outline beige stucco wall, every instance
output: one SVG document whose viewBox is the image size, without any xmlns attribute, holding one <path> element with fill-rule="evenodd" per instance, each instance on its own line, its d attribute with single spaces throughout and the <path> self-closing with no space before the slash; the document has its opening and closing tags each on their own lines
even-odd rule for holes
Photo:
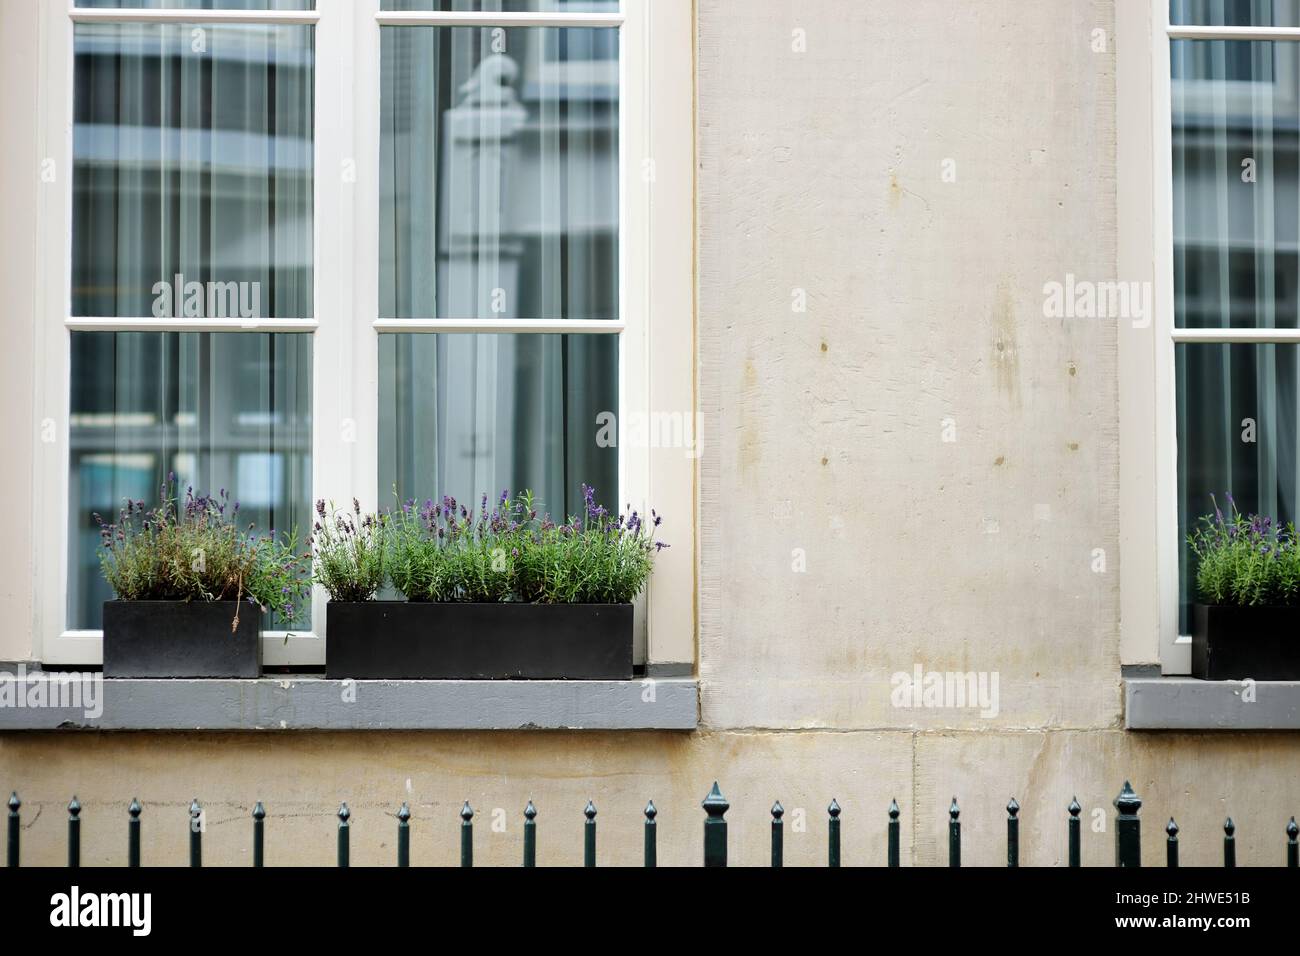
<svg viewBox="0 0 1300 956">
<path fill-rule="evenodd" d="M 947 802 L 962 800 L 967 863 L 999 863 L 1006 798 L 1021 801 L 1025 862 L 1059 864 L 1064 852 L 1064 806 L 1075 793 L 1084 806 L 1086 863 L 1111 861 L 1113 833 L 1092 830 L 1126 777 L 1147 802 L 1146 853 L 1155 860 L 1169 814 L 1183 826 L 1185 863 L 1215 863 L 1224 815 L 1237 819 L 1242 864 L 1277 864 L 1300 773 L 1300 745 L 1293 735 L 1137 735 L 1120 730 L 1116 332 L 1108 323 L 1043 319 L 1042 284 L 1069 274 L 1101 281 L 1115 275 L 1115 46 L 1093 53 L 1093 29 L 1114 26 L 1109 0 L 877 0 L 698 0 L 698 361 L 705 444 L 699 475 L 701 732 L 693 734 L 484 733 L 0 735 L 0 787 L 24 792 L 30 861 L 59 862 L 68 795 L 82 798 L 87 861 L 122 862 L 126 803 L 137 794 L 146 806 L 146 861 L 183 860 L 187 804 L 197 793 L 209 810 L 208 862 L 247 863 L 249 805 L 259 797 L 268 805 L 270 862 L 331 863 L 337 801 L 353 807 L 355 862 L 390 862 L 397 804 L 413 805 L 416 862 L 454 862 L 458 806 L 468 798 L 478 810 L 480 862 L 516 862 L 521 808 L 531 798 L 541 811 L 540 863 L 578 863 L 584 802 L 597 801 L 602 864 L 639 862 L 641 807 L 656 800 L 663 863 L 698 863 L 702 796 L 717 778 L 731 802 L 732 860 L 766 862 L 768 807 L 777 798 L 787 807 L 789 862 L 824 861 L 826 804 L 834 796 L 844 808 L 844 861 L 883 862 L 886 806 L 895 797 L 904 811 L 904 859 L 923 865 L 943 862 Z M 918 665 L 999 675 L 999 714 L 891 706 L 890 676 Z M 492 833 L 493 809 L 502 808 L 507 831 Z M 799 289 L 807 293 L 806 312 L 791 310 Z"/>
</svg>

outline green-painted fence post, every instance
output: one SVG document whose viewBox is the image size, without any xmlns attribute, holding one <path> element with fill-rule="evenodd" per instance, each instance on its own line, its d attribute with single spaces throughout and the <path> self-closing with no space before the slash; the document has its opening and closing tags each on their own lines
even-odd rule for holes
<svg viewBox="0 0 1300 956">
<path fill-rule="evenodd" d="M 657 868 L 657 811 L 651 799 L 644 810 L 645 821 L 644 826 L 644 867 L 649 868 Z"/>
<path fill-rule="evenodd" d="M 899 818 L 901 812 L 895 799 L 891 799 L 891 803 L 888 812 L 889 819 L 888 828 L 887 855 L 887 865 L 891 868 L 897 868 L 901 866 L 900 849 L 900 825 Z"/>
<path fill-rule="evenodd" d="M 783 821 L 784 809 L 778 800 L 771 809 L 772 820 L 771 825 L 771 868 L 783 868 Z"/>
<path fill-rule="evenodd" d="M 137 798 L 133 798 L 128 808 L 129 819 L 128 826 L 128 867 L 141 867 L 141 819 L 142 807 Z"/>
<path fill-rule="evenodd" d="M 460 813 L 462 821 L 461 828 L 461 868 L 473 868 L 473 821 L 474 812 L 467 799 Z"/>
<path fill-rule="evenodd" d="M 1224 867 L 1231 868 L 1236 867 L 1235 838 L 1235 824 L 1229 816 L 1225 821 L 1224 826 Z"/>
<path fill-rule="evenodd" d="M 397 847 L 397 867 L 402 868 L 410 868 L 410 820 L 411 814 L 407 803 L 403 801 L 397 814 L 398 824 Z"/>
<path fill-rule="evenodd" d="M 21 801 L 15 790 L 8 801 L 7 866 L 12 867 L 19 867 L 20 851 L 20 815 Z"/>
<path fill-rule="evenodd" d="M 721 793 L 716 780 L 711 790 L 701 804 L 706 813 L 704 828 L 703 863 L 705 867 L 727 867 L 727 824 L 724 817 L 730 805 Z"/>
<path fill-rule="evenodd" d="M 350 819 L 351 813 L 346 802 L 342 802 L 337 813 L 339 822 L 337 832 L 337 866 L 341 868 L 350 867 Z"/>
<path fill-rule="evenodd" d="M 1007 867 L 1012 868 L 1018 868 L 1019 850 L 1019 825 L 1018 814 L 1021 808 L 1013 796 L 1007 806 L 1008 819 L 1007 824 Z"/>
<path fill-rule="evenodd" d="M 190 867 L 202 867 L 202 832 L 203 826 L 202 809 L 195 796 L 189 808 L 189 831 Z"/>
<path fill-rule="evenodd" d="M 1130 782 L 1126 780 L 1120 793 L 1114 800 L 1114 805 L 1117 810 L 1116 825 L 1116 866 L 1126 868 L 1141 867 L 1140 821 L 1138 815 L 1142 802 L 1131 786 Z"/>
<path fill-rule="evenodd" d="M 69 817 L 68 824 L 68 868 L 76 868 L 80 867 L 80 813 L 82 808 L 75 794 L 68 806 Z"/>
<path fill-rule="evenodd" d="M 960 812 L 955 795 L 949 809 L 949 856 L 950 860 L 949 866 L 955 868 L 961 866 L 961 835 L 959 818 Z"/>
<path fill-rule="evenodd" d="M 1069 814 L 1068 825 L 1068 866 L 1072 868 L 1081 867 L 1081 823 L 1079 818 L 1082 807 L 1074 796 L 1067 808 Z"/>
<path fill-rule="evenodd" d="M 252 811 L 253 825 L 253 866 L 259 868 L 264 867 L 264 821 L 267 813 L 261 801 L 257 801 Z"/>
<path fill-rule="evenodd" d="M 840 868 L 840 818 L 841 809 L 835 799 L 833 798 L 828 808 L 829 819 L 828 824 L 828 868 Z"/>
<path fill-rule="evenodd" d="M 596 867 L 596 821 L 597 811 L 590 799 L 584 810 L 585 823 L 584 828 L 584 867 L 591 868 Z"/>
<path fill-rule="evenodd" d="M 1173 817 L 1171 817 L 1165 829 L 1167 834 L 1167 867 L 1171 868 L 1175 868 L 1179 867 L 1179 846 L 1178 839 L 1179 829 Z"/>
<path fill-rule="evenodd" d="M 1300 829 L 1293 815 L 1288 824 L 1286 830 L 1288 838 L 1286 849 L 1286 856 L 1287 866 L 1291 868 L 1300 867 Z"/>
<path fill-rule="evenodd" d="M 536 822 L 537 810 L 530 799 L 524 811 L 525 820 L 523 826 L 523 867 L 528 868 L 536 868 Z"/>
</svg>

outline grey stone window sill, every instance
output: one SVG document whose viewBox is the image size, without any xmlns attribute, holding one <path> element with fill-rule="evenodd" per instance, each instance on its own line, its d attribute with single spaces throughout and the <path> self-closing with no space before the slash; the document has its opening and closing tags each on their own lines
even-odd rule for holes
<svg viewBox="0 0 1300 956">
<path fill-rule="evenodd" d="M 1187 677 L 1142 677 L 1124 679 L 1125 695 L 1125 727 L 1135 730 L 1300 730 L 1300 681 L 1255 681 L 1252 686 L 1236 681 L 1205 681 Z"/>
<path fill-rule="evenodd" d="M 5 705 L 0 707 L 0 731 L 29 730 L 291 731 L 296 730 L 506 730 L 531 729 L 626 730 L 694 730 L 698 722 L 698 687 L 695 679 L 677 677 L 617 681 L 342 681 L 292 676 L 221 680 L 98 679 L 102 692 L 102 713 L 96 716 L 84 706 L 14 706 L 3 688 Z M 61 679 L 57 673 L 44 672 L 52 687 Z M 64 697 L 60 699 L 84 704 L 93 697 Z M 27 683 L 10 679 L 18 692 L 28 691 Z M 66 675 L 69 682 L 87 679 L 82 675 Z"/>
</svg>

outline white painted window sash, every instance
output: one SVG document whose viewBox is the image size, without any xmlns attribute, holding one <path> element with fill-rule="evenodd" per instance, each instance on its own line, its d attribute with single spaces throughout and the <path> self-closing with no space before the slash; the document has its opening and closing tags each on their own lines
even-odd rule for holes
<svg viewBox="0 0 1300 956">
<path fill-rule="evenodd" d="M 316 9 L 304 11 L 269 10 L 207 9 L 98 8 L 72 7 L 67 10 L 67 19 L 73 23 L 160 23 L 314 25 L 321 19 L 320 2 Z"/>
<path fill-rule="evenodd" d="M 621 320 L 577 320 L 517 318 L 511 319 L 444 318 L 440 319 L 375 319 L 371 328 L 380 333 L 396 334 L 401 333 L 538 334 L 620 334 L 626 331 L 627 323 Z"/>
<path fill-rule="evenodd" d="M 1234 40 L 1300 42 L 1300 27 L 1234 26 L 1208 26 L 1174 25 L 1166 23 L 1165 32 L 1168 38 L 1172 40 L 1184 39 L 1193 40 Z"/>
<path fill-rule="evenodd" d="M 69 9 L 66 0 L 40 0 L 42 23 L 40 130 L 42 155 L 53 161 L 58 184 L 41 190 L 39 243 L 42 266 L 37 303 L 37 406 L 57 430 L 55 442 L 34 438 L 34 642 L 36 657 L 54 666 L 100 664 L 100 632 L 66 628 L 70 334 L 74 331 L 226 331 L 305 332 L 313 335 L 313 497 L 378 507 L 378 341 L 381 334 L 403 332 L 618 334 L 619 338 L 619 497 L 645 513 L 651 503 L 668 516 L 672 548 L 661 553 L 647 597 L 638 607 L 639 644 L 651 661 L 692 663 L 695 655 L 695 465 L 700 437 L 694 432 L 693 165 L 693 9 L 687 0 L 623 0 L 621 12 L 588 14 L 413 14 L 380 12 L 378 0 L 318 0 L 313 11 Z M 70 317 L 73 29 L 88 22 L 301 24 L 315 27 L 314 317 L 237 320 L 135 317 Z M 619 320 L 389 320 L 378 317 L 380 28 L 394 26 L 587 26 L 620 30 L 620 151 Z M 266 665 L 322 665 L 326 595 L 318 587 L 312 601 L 315 633 L 264 633 Z M 654 408 L 691 417 L 695 450 L 630 448 L 626 423 L 650 412 Z M 651 47 L 656 28 L 665 43 Z M 651 312 L 659 335 L 650 337 Z"/>
<path fill-rule="evenodd" d="M 509 27 L 546 27 L 620 28 L 629 20 L 622 11 L 604 12 L 521 12 L 516 13 L 485 11 L 377 11 L 374 16 L 375 22 L 382 26 L 441 26 L 445 27 L 484 26 Z M 640 0 L 625 0 L 625 3 L 635 4 Z"/>
<path fill-rule="evenodd" d="M 1119 71 L 1120 129 L 1120 269 L 1125 278 L 1150 279 L 1154 292 L 1154 315 L 1151 330 L 1120 330 L 1121 446 L 1121 660 L 1125 663 L 1159 662 L 1165 675 L 1190 672 L 1190 638 L 1178 630 L 1179 550 L 1176 488 L 1178 484 L 1175 352 L 1179 344 L 1300 344 L 1300 330 L 1271 328 L 1177 328 L 1174 310 L 1171 43 L 1178 40 L 1219 40 L 1300 42 L 1300 27 L 1172 26 L 1167 0 L 1149 0 L 1146 8 L 1124 6 L 1116 15 L 1120 36 L 1144 34 L 1147 41 L 1122 48 Z M 1127 163 L 1145 153 L 1147 167 Z"/>
<path fill-rule="evenodd" d="M 63 322 L 69 331 L 129 332 L 313 332 L 320 326 L 316 319 L 284 318 L 164 318 L 120 317 L 69 317 Z"/>
</svg>

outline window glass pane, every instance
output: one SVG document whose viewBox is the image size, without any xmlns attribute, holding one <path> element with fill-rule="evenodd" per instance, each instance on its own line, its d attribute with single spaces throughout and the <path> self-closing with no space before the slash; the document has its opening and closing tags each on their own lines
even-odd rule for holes
<svg viewBox="0 0 1300 956">
<path fill-rule="evenodd" d="M 305 26 L 82 23 L 75 26 L 75 93 L 72 310 L 75 316 L 222 316 L 302 318 L 312 317 L 313 30 Z"/>
<path fill-rule="evenodd" d="M 1179 327 L 1295 328 L 1300 311 L 1297 289 L 1300 209 L 1300 45 L 1280 42 L 1208 41 L 1173 41 L 1172 48 L 1174 265 L 1176 322 Z"/>
<path fill-rule="evenodd" d="M 1170 23 L 1176 25 L 1248 26 L 1300 26 L 1300 0 L 1170 0 Z"/>
<path fill-rule="evenodd" d="M 387 318 L 461 318 L 608 319 L 618 318 L 618 32 L 610 29 L 385 27 L 382 31 L 380 250 L 380 316 Z"/>
<path fill-rule="evenodd" d="M 397 500 L 436 499 L 448 494 L 463 502 L 531 489 L 541 503 L 538 510 L 558 518 L 581 513 L 581 484 L 594 485 L 602 502 L 613 511 L 618 506 L 616 426 L 611 417 L 618 409 L 618 336 L 609 335 L 541 335 L 387 334 L 380 337 L 380 491 L 386 497 L 396 488 Z"/>
<path fill-rule="evenodd" d="M 1178 419 L 1180 570 L 1180 633 L 1189 633 L 1188 605 L 1195 599 L 1194 567 L 1186 541 L 1199 516 L 1213 512 L 1212 494 L 1225 509 L 1225 493 L 1231 493 L 1241 511 L 1265 514 L 1285 522 L 1297 521 L 1297 491 L 1300 478 L 1297 450 L 1300 445 L 1300 392 L 1300 345 L 1179 344 L 1176 351 Z"/>
<path fill-rule="evenodd" d="M 381 11 L 459 12 L 495 12 L 516 13 L 525 12 L 618 12 L 620 0 L 381 0 Z"/>
<path fill-rule="evenodd" d="M 228 333 L 74 332 L 71 337 L 70 504 L 68 618 L 73 629 L 99 629 L 102 603 L 112 596 L 100 575 L 97 554 L 99 535 L 94 513 L 113 521 L 125 498 L 158 504 L 160 487 L 169 472 L 175 472 L 181 491 L 192 485 L 197 493 L 214 493 L 224 488 L 240 505 L 239 514 L 261 533 L 298 530 L 303 538 L 311 531 L 311 334 Z M 296 626 L 307 627 L 306 610 Z"/>
<path fill-rule="evenodd" d="M 74 6 L 90 8 L 139 9 L 196 9 L 267 10 L 302 11 L 315 9 L 315 0 L 75 0 Z"/>
</svg>

